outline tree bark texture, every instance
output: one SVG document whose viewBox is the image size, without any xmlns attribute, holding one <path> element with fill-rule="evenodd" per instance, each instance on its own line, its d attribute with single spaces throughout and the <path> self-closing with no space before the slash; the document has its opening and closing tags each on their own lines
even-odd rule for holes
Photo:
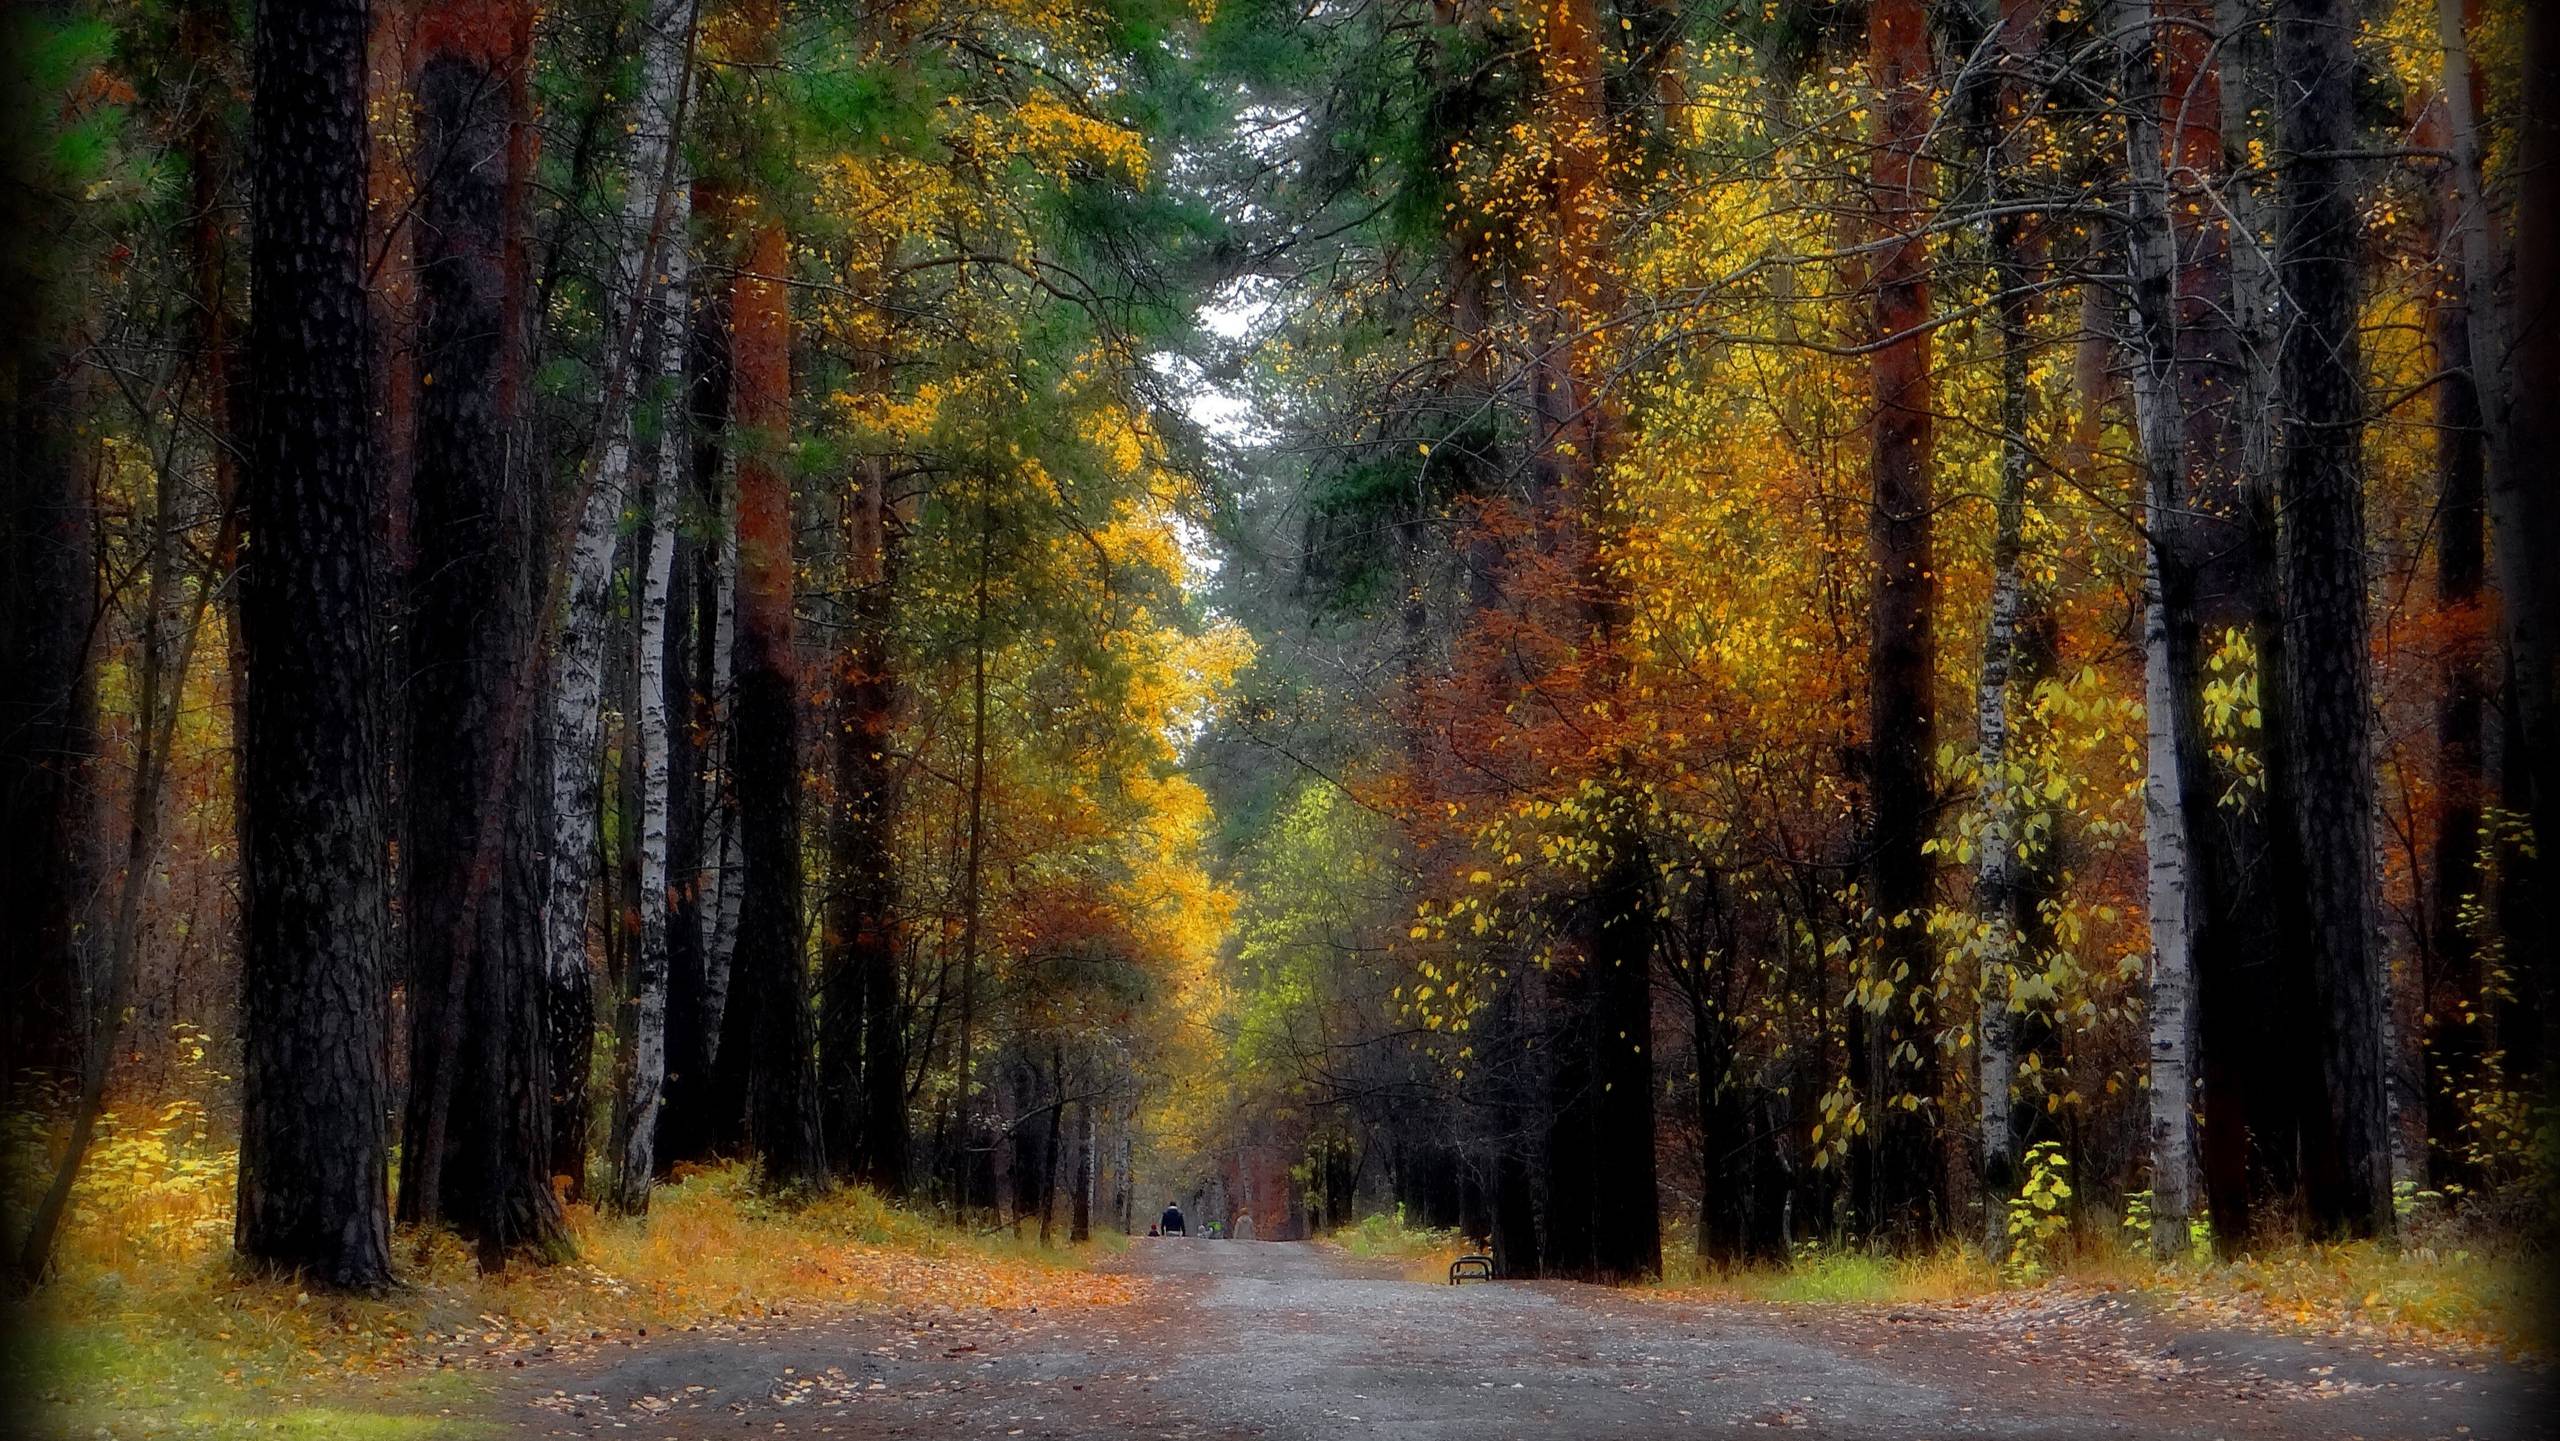
<svg viewBox="0 0 2560 1441">
<path fill-rule="evenodd" d="M 2327 1103 L 2306 1120 L 2305 1197 L 2314 1228 L 2330 1234 L 2386 1235 L 2392 1227 L 2383 1037 L 2385 1000 L 2376 922 L 2373 740 L 2361 437 L 2363 413 L 2356 309 L 2361 290 L 2353 171 L 2355 71 L 2350 46 L 2356 21 L 2346 0 L 2289 0 L 2280 8 L 2279 46 L 2282 209 L 2277 271 L 2289 304 L 2279 357 L 2284 416 L 2282 569 L 2287 605 L 2286 661 L 2299 742 L 2289 750 L 2312 946 L 2312 1015 Z"/>
<path fill-rule="evenodd" d="M 732 738 L 743 872 L 735 963 L 737 987 L 754 1040 L 746 1060 L 750 1135 L 762 1177 L 771 1185 L 821 1184 L 825 1181 L 804 941 L 800 840 L 799 667 L 793 650 L 795 577 L 787 450 L 791 383 L 786 234 L 778 217 L 757 216 L 732 294 L 733 419 L 738 497 L 736 713 Z"/>
<path fill-rule="evenodd" d="M 58 173 L 40 117 L 63 98 L 12 95 L 0 141 L 0 185 L 11 198 L 13 214 L 0 239 L 0 477 L 0 754 L 0 824 L 16 849 L 0 870 L 0 953 L 12 958 L 0 983 L 0 1092 L 21 1101 L 35 1081 L 76 1082 L 88 1027 L 82 959 L 82 918 L 95 884 L 90 858 L 98 738 L 92 636 L 98 609 L 95 515 L 73 422 L 81 412 L 80 309 L 74 276 L 70 179 Z"/>
<path fill-rule="evenodd" d="M 479 1240 L 484 1267 L 521 1248 L 552 1256 L 566 1249 L 564 1222 L 551 1183 L 553 1040 L 540 853 L 553 840 L 541 748 L 509 741 L 516 728 L 534 724 L 525 663 L 537 640 L 543 529 L 537 521 L 529 465 L 513 452 L 524 331 L 521 214 L 530 163 L 531 10 L 511 0 L 441 7 L 423 18 L 415 43 L 419 146 L 420 399 L 415 438 L 405 761 L 404 914 L 410 959 L 411 1092 L 403 1154 L 402 1217 L 451 1222 Z M 479 808 L 494 795 L 506 809 L 493 828 Z"/>
<path fill-rule="evenodd" d="M 1885 930 L 1866 1025 L 1871 1030 L 1862 1085 L 1870 1131 L 1862 1221 L 1872 1232 L 1924 1243 L 1937 1234 L 1945 1188 L 1934 1119 L 1939 1087 L 1932 1009 L 1937 1003 L 1933 954 L 1925 923 L 1932 896 L 1932 868 L 1925 850 L 1934 809 L 1935 679 L 1934 477 L 1932 407 L 1929 256 L 1922 232 L 1928 208 L 1924 144 L 1931 125 L 1932 59 L 1926 9 L 1918 0 L 1878 0 L 1869 18 L 1869 68 L 1876 95 L 1870 182 L 1875 236 L 1883 245 L 1869 280 L 1877 345 L 1872 358 L 1872 488 L 1867 543 L 1873 584 L 1868 706 L 1873 904 Z"/>
<path fill-rule="evenodd" d="M 252 668 L 241 793 L 245 813 L 242 1130 L 235 1245 L 245 1260 L 341 1287 L 375 1288 L 389 1283 L 387 860 L 377 656 L 377 570 L 370 411 L 373 357 L 364 282 L 368 153 L 365 95 L 368 7 L 341 2 L 259 6 L 255 22 L 251 165 L 252 307 L 246 359 L 257 380 L 244 493 L 256 521 L 242 582 L 241 618 Z"/>
</svg>

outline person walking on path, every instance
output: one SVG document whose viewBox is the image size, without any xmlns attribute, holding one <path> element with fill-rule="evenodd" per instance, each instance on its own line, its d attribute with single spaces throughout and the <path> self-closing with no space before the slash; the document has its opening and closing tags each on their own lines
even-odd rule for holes
<svg viewBox="0 0 2560 1441">
<path fill-rule="evenodd" d="M 1186 1225 L 1182 1211 L 1176 1203 L 1168 1202 L 1160 1221 L 1161 1232 L 1166 1236 L 1187 1235 Z"/>
</svg>

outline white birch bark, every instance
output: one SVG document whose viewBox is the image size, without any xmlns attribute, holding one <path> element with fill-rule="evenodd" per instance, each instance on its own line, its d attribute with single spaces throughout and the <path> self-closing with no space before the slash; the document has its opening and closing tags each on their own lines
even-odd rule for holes
<svg viewBox="0 0 2560 1441">
<path fill-rule="evenodd" d="M 636 104 L 619 268 L 627 304 L 641 306 L 638 344 L 657 361 L 661 422 L 655 446 L 639 469 L 648 507 L 647 551 L 637 558 L 640 597 L 635 657 L 640 763 L 638 846 L 640 935 L 624 1002 L 614 1140 L 614 1204 L 628 1214 L 646 1211 L 654 1168 L 653 1146 L 666 1069 L 668 842 L 670 742 L 666 689 L 666 624 L 686 429 L 679 423 L 688 327 L 686 231 L 689 219 L 689 190 L 678 148 L 687 55 L 697 0 L 651 0 L 642 41 L 642 83 Z M 626 407 L 608 443 L 628 458 L 647 449 L 637 406 Z"/>
<path fill-rule="evenodd" d="M 626 404 L 610 417 L 596 483 L 587 498 L 571 553 L 567 608 L 559 647 L 553 703 L 554 823 L 547 922 L 552 974 L 584 964 L 589 893 L 596 878 L 605 621 L 619 530 L 634 461 L 637 408 Z M 631 327 L 631 308 L 644 304 L 653 278 L 644 272 L 658 215 L 683 63 L 682 27 L 688 25 L 692 0 L 655 0 L 651 7 L 642 92 L 638 100 L 612 290 L 607 294 L 602 332 L 607 345 L 620 344 L 627 333 L 650 339 Z M 676 36 L 672 50 L 660 43 L 662 33 Z"/>
<path fill-rule="evenodd" d="M 2193 1204 L 2194 1149 L 2191 1104 L 2196 1026 L 2188 903 L 2189 847 L 2180 795 L 2182 775 L 2175 720 L 2175 688 L 2155 559 L 2147 579 L 2144 635 L 2147 761 L 2144 795 L 2145 837 L 2149 871 L 2149 922 L 2152 940 L 2149 997 L 2151 1216 L 2155 1251 L 2174 1256 L 2185 1250 Z"/>
<path fill-rule="evenodd" d="M 659 285 L 664 393 L 670 400 L 649 495 L 649 546 L 643 564 L 637 657 L 641 767 L 639 843 L 640 933 L 631 979 L 628 1058 L 617 1139 L 619 1162 L 617 1202 L 626 1213 L 645 1211 L 654 1168 L 654 1142 L 666 1073 L 666 1019 L 669 977 L 668 930 L 671 757 L 666 636 L 680 485 L 688 433 L 674 418 L 682 392 L 684 344 L 688 325 L 686 257 L 680 245 L 670 249 Z M 681 175 L 669 208 L 672 228 L 689 213 L 688 197 Z"/>
<path fill-rule="evenodd" d="M 2001 451 L 1993 552 L 1994 576 L 1977 691 L 1977 798 L 1983 821 L 1977 841 L 1975 889 L 1979 974 L 1977 1050 L 1985 1247 L 1988 1255 L 2003 1255 L 2007 1204 L 2017 1165 L 2012 1095 L 2016 1074 L 2015 977 L 2019 940 L 2014 919 L 2018 838 L 2009 759 L 2010 695 L 2017 627 L 2024 599 L 2022 551 L 2027 486 L 2033 457 L 2028 436 L 2029 395 L 2027 279 L 2023 246 L 2013 221 L 1994 219 L 1987 226 L 2001 347 Z M 1999 72 L 1994 128 L 1985 145 L 1985 199 L 1995 205 L 2005 199 L 2018 143 L 2010 132 L 2024 106 L 2017 76 L 2027 67 L 2020 30 L 2001 10 L 1990 11 Z"/>
<path fill-rule="evenodd" d="M 2164 576 L 2181 561 L 2175 552 L 2186 471 L 2184 416 L 2177 389 L 2176 246 L 2169 211 L 2150 0 L 2117 0 L 2113 21 L 2119 46 L 2129 195 L 2124 240 L 2131 294 L 2128 336 L 2137 435 L 2147 482 L 2148 557 L 2145 617 L 2146 738 L 2145 821 L 2152 947 L 2150 986 L 2150 1120 L 2153 1244 L 2163 1256 L 2184 1251 L 2193 1204 L 2194 1147 L 2191 1108 L 2195 1040 L 2192 845 L 2185 807 L 2186 770 L 2202 758 L 2181 754 L 2181 687 Z"/>
<path fill-rule="evenodd" d="M 2008 761 L 2008 694 L 2023 587 L 2018 555 L 2026 464 L 2022 443 L 2013 440 L 2004 458 L 1999 520 L 2001 562 L 1995 578 L 1977 697 L 1979 802 L 1984 817 L 1976 857 L 1976 897 L 1981 989 L 1978 1024 L 1978 1056 L 1983 1172 L 1986 1180 L 2006 1180 L 2015 1168 L 2012 1098 L 2016 1069 L 2013 1007 L 2018 940 L 2013 918 L 2017 840 Z M 2008 1196 L 1985 1194 L 1986 1247 L 1999 1255 Z"/>
<path fill-rule="evenodd" d="M 744 874 L 738 855 L 738 818 L 728 778 L 730 692 L 736 635 L 735 584 L 739 558 L 735 519 L 735 487 L 724 474 L 719 496 L 718 543 L 703 558 L 714 570 L 712 582 L 716 598 L 712 651 L 713 695 L 706 698 L 711 736 L 704 772 L 702 866 L 697 882 L 704 909 L 704 940 L 706 1059 L 716 1057 L 729 988 Z"/>
</svg>

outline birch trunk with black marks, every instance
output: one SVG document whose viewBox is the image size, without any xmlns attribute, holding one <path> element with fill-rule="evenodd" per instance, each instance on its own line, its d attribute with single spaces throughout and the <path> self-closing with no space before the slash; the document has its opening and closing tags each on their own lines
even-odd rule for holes
<svg viewBox="0 0 2560 1441">
<path fill-rule="evenodd" d="M 654 1146 L 667 1066 L 667 1017 L 670 964 L 670 869 L 671 746 L 667 630 L 679 514 L 678 491 L 685 481 L 690 437 L 682 419 L 689 332 L 687 246 L 690 188 L 678 153 L 687 57 L 697 0 L 659 0 L 650 7 L 643 39 L 643 86 L 630 161 L 623 274 L 653 340 L 658 375 L 655 437 L 643 436 L 638 408 L 627 410 L 621 441 L 631 448 L 652 447 L 655 454 L 642 482 L 648 500 L 640 567 L 635 667 L 638 697 L 638 935 L 618 1028 L 620 1061 L 612 1138 L 614 1207 L 628 1214 L 645 1212 L 655 1174 Z"/>
<path fill-rule="evenodd" d="M 2195 1027 L 2192 1008 L 2197 927 L 2211 903 L 2196 862 L 2196 815 L 2192 793 L 2202 788 L 2203 751 L 2197 701 L 2200 670 L 2195 609 L 2196 569 L 2189 551 L 2187 418 L 2182 378 L 2177 297 L 2180 269 L 2165 161 L 2164 109 L 2150 0 L 2118 0 L 2110 17 L 2117 41 L 2127 177 L 2127 218 L 2121 236 L 2129 292 L 2125 332 L 2144 491 L 2147 543 L 2145 628 L 2146 732 L 2145 824 L 2150 932 L 2150 1125 L 2153 1243 L 2167 1253 L 2183 1248 L 2188 1234 L 2194 1158 L 2191 1110 Z"/>
<path fill-rule="evenodd" d="M 2019 1145 L 2011 1096 L 2016 1074 L 2015 969 L 2019 953 L 2017 847 L 2019 841 L 2009 757 L 2010 705 L 2018 623 L 2026 594 L 2022 567 L 2024 518 L 2033 457 L 2027 430 L 2031 403 L 2027 217 L 2006 216 L 1987 222 L 2000 351 L 2000 452 L 1992 561 L 1992 589 L 1976 696 L 1979 833 L 1976 839 L 1974 911 L 1978 963 L 1977 1076 L 1981 1127 L 1980 1184 L 1986 1252 L 2002 1253 L 2008 1199 L 2016 1188 Z M 2029 101 L 2024 75 L 2035 43 L 2035 8 L 2030 0 L 1999 0 L 1989 19 L 1995 78 L 1975 92 L 1969 109 L 1983 168 L 1983 204 L 1996 210 L 2015 181 Z"/>
</svg>

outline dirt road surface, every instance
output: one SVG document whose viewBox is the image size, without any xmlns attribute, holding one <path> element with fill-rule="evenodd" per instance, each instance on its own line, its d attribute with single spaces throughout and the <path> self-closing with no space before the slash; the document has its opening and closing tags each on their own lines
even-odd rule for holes
<svg viewBox="0 0 2560 1441">
<path fill-rule="evenodd" d="M 1178 1438 L 1370 1438 L 1421 1441 L 1793 1434 L 1846 1438 L 2449 1438 L 2514 1441 L 2560 1435 L 2547 1374 L 2335 1338 L 2202 1328 L 2136 1295 L 2050 1292 L 1993 1307 L 1786 1307 L 1701 1304 L 1557 1283 L 1432 1285 L 1395 1278 L 1313 1245 L 1142 1239 L 1122 1265 L 1146 1281 L 1140 1305 L 1054 1312 L 890 1314 L 649 1338 L 581 1361 L 528 1370 L 488 1418 L 519 1438 L 669 1437 Z"/>
</svg>

